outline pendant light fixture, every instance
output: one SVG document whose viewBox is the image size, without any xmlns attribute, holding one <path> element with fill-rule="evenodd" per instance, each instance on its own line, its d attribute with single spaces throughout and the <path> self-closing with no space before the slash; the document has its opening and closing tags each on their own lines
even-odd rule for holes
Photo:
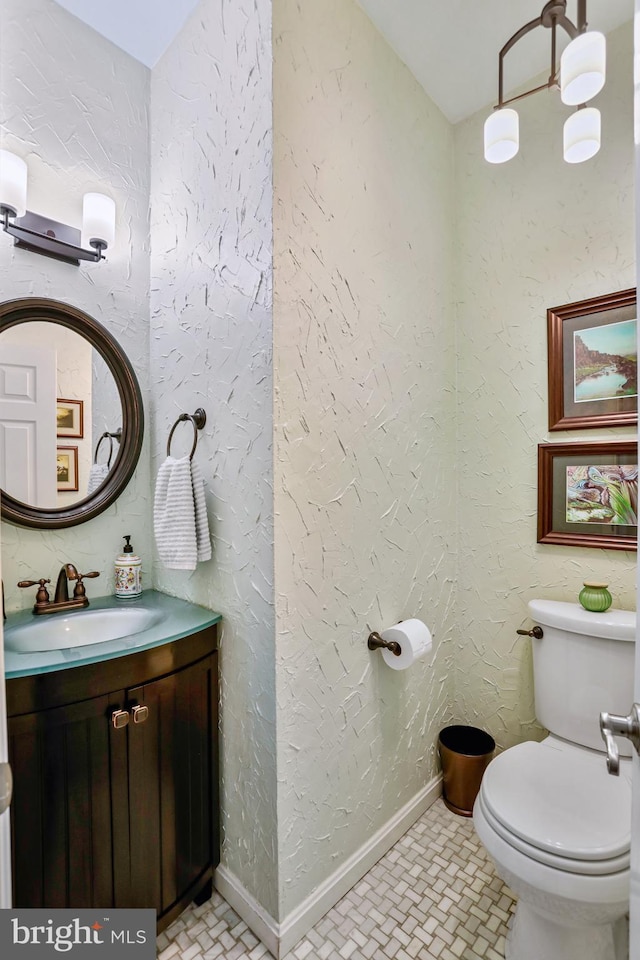
<svg viewBox="0 0 640 960">
<path fill-rule="evenodd" d="M 585 108 L 585 104 L 603 89 L 606 72 L 606 40 L 601 32 L 587 30 L 586 0 L 577 0 L 578 14 L 576 26 L 566 15 L 567 0 L 548 0 L 539 17 L 520 28 L 505 44 L 499 54 L 498 103 L 484 125 L 485 159 L 491 163 L 503 163 L 515 156 L 519 148 L 519 125 L 517 112 L 509 105 L 544 89 L 559 88 L 562 102 L 579 108 L 567 120 L 564 126 L 564 159 L 569 163 L 583 162 L 596 154 L 600 148 L 601 134 L 600 113 L 595 107 Z M 538 27 L 551 29 L 551 71 L 548 82 L 509 99 L 504 100 L 504 57 L 522 38 Z M 559 71 L 557 63 L 557 27 L 562 28 L 572 39 L 562 54 Z"/>
</svg>

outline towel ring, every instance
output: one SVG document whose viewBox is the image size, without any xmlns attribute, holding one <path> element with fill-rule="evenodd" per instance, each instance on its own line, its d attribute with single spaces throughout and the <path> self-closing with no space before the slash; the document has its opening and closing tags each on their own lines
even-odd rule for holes
<svg viewBox="0 0 640 960">
<path fill-rule="evenodd" d="M 193 415 L 184 413 L 179 416 L 175 422 L 170 432 L 167 444 L 167 456 L 170 456 L 171 441 L 174 433 L 179 423 L 187 421 L 191 421 L 194 432 L 193 443 L 189 458 L 192 461 L 197 446 L 198 436 L 198 430 L 202 430 L 206 423 L 206 414 L 203 408 L 197 408 Z"/>
<path fill-rule="evenodd" d="M 105 431 L 100 437 L 96 446 L 95 450 L 93 462 L 96 466 L 99 450 L 103 440 L 109 439 L 109 452 L 106 466 L 110 469 L 113 452 L 113 439 L 116 439 L 120 444 L 122 437 L 122 428 L 120 427 L 117 431 L 113 432 Z"/>
<path fill-rule="evenodd" d="M 97 465 L 99 451 L 102 443 L 105 439 L 109 439 L 109 451 L 106 466 L 110 468 L 113 451 L 113 440 L 110 434 L 107 432 L 101 435 L 96 446 L 94 457 L 94 465 Z"/>
</svg>

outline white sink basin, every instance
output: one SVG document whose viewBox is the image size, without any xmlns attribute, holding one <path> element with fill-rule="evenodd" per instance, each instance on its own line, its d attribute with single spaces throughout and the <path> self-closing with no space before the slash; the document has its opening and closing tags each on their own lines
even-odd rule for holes
<svg viewBox="0 0 640 960">
<path fill-rule="evenodd" d="M 163 615 L 161 611 L 142 608 L 124 608 L 118 609 L 95 610 L 82 609 L 65 614 L 48 614 L 40 616 L 27 623 L 5 628 L 5 645 L 8 650 L 19 653 L 34 653 L 82 646 L 115 640 L 139 633 L 159 623 Z"/>
</svg>

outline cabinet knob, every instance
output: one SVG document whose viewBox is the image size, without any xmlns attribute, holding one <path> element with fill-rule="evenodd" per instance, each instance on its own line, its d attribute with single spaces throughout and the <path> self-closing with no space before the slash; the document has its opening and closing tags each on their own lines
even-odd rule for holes
<svg viewBox="0 0 640 960">
<path fill-rule="evenodd" d="M 130 716 L 128 711 L 119 709 L 112 712 L 111 719 L 113 725 L 116 730 L 124 727 L 129 723 Z"/>
<path fill-rule="evenodd" d="M 144 722 L 148 719 L 149 713 L 149 708 L 145 705 L 134 705 L 131 710 L 133 722 L 135 724 L 140 724 Z"/>
</svg>

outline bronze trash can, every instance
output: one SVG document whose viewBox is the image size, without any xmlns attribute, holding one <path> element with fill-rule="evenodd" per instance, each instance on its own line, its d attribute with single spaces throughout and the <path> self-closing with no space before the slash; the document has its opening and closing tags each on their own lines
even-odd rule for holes
<svg viewBox="0 0 640 960">
<path fill-rule="evenodd" d="M 443 800 L 448 809 L 461 816 L 471 817 L 474 803 L 479 790 L 484 771 L 491 760 L 495 750 L 495 741 L 489 734 L 478 728 L 460 725 L 445 727 L 440 733 L 438 743 L 443 773 Z"/>
</svg>

